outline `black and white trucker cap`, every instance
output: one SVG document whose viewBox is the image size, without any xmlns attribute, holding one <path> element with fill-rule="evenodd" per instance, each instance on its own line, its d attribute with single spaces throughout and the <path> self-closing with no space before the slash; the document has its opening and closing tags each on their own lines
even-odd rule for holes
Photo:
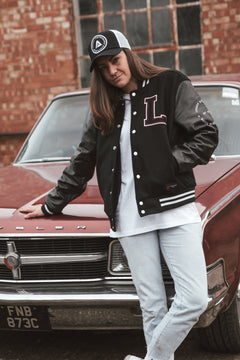
<svg viewBox="0 0 240 360">
<path fill-rule="evenodd" d="M 124 35 L 120 32 L 116 30 L 108 30 L 101 32 L 94 36 L 91 41 L 88 48 L 89 56 L 90 54 L 91 64 L 90 71 L 92 71 L 94 66 L 94 61 L 99 57 L 109 55 L 116 55 L 124 48 L 131 49 L 131 48 L 128 41 Z"/>
</svg>

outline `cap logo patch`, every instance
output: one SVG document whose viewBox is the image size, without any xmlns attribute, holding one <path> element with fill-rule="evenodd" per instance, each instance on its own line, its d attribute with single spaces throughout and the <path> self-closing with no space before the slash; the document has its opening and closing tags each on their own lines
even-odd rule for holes
<svg viewBox="0 0 240 360">
<path fill-rule="evenodd" d="M 97 54 L 103 51 L 107 46 L 107 40 L 105 36 L 101 35 L 97 35 L 92 39 L 91 44 L 91 49 L 94 54 Z"/>
</svg>

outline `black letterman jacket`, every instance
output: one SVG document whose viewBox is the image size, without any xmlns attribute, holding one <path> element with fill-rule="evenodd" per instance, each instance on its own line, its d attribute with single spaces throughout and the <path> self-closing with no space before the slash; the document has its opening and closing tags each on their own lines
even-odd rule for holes
<svg viewBox="0 0 240 360">
<path fill-rule="evenodd" d="M 181 206 L 195 200 L 195 181 L 192 168 L 199 164 L 206 164 L 217 145 L 218 139 L 218 131 L 208 110 L 186 76 L 176 70 L 166 70 L 157 76 L 143 82 L 136 91 L 130 92 L 131 102 L 131 130 L 130 135 L 132 154 L 133 172 L 137 205 L 140 216 L 145 216 Z M 104 209 L 110 220 L 112 230 L 115 231 L 115 215 L 121 183 L 120 147 L 119 143 L 125 108 L 123 100 L 116 109 L 114 131 L 109 135 L 102 135 L 99 129 L 95 129 L 91 117 L 87 122 L 85 131 L 78 149 L 65 169 L 55 188 L 47 195 L 43 209 L 45 215 L 60 213 L 67 204 L 85 191 L 88 180 L 93 176 L 95 165 L 96 165 L 99 188 L 104 201 Z"/>
</svg>

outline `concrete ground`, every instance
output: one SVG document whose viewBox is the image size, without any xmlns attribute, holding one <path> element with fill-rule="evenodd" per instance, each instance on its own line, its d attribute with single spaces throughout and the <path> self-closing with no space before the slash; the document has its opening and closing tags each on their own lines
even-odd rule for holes
<svg viewBox="0 0 240 360">
<path fill-rule="evenodd" d="M 138 356 L 144 356 L 145 350 L 145 342 L 141 331 L 118 331 L 106 332 L 72 331 L 61 331 L 49 333 L 31 333 L 9 332 L 0 332 L 0 360 L 123 360 L 126 354 L 134 354 Z M 202 350 L 199 344 L 198 339 L 197 332 L 193 330 L 177 351 L 175 358 L 177 360 L 240 360 L 240 354 L 224 354 L 210 353 Z"/>
</svg>

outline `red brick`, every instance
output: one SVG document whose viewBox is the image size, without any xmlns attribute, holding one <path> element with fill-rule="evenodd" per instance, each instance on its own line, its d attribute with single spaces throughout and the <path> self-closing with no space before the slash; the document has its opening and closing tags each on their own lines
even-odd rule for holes
<svg viewBox="0 0 240 360">
<path fill-rule="evenodd" d="M 202 0 L 201 4 L 202 6 L 202 35 L 204 50 L 204 69 L 206 73 L 240 72 L 240 66 L 238 63 L 238 54 L 240 46 L 239 43 L 240 31 L 239 4 L 239 0 Z M 213 14 L 217 15 L 213 18 Z M 229 64 L 227 62 L 229 58 Z"/>
<path fill-rule="evenodd" d="M 73 41 L 72 36 L 74 32 L 72 21 L 68 14 L 69 0 L 61 0 L 43 1 L 37 6 L 35 0 L 25 0 L 22 6 L 18 6 L 18 1 L 1 0 L 1 16 L 0 31 L 1 51 L 0 55 L 1 73 L 0 88 L 3 94 L 1 99 L 0 118 L 1 133 L 6 132 L 29 131 L 51 97 L 59 93 L 76 89 L 78 85 L 77 75 L 75 71 L 76 61 L 73 57 L 72 45 Z M 4 144 L 0 149 L 1 166 L 9 161 L 12 150 Z M 62 29 L 62 23 L 69 21 L 69 27 Z M 51 18 L 51 22 L 41 21 L 37 20 Z M 47 43 L 45 50 L 41 44 Z M 12 141 L 12 137 L 8 137 L 8 141 Z M 16 154 L 15 142 L 13 148 Z M 5 154 L 3 154 L 3 147 L 5 147 Z M 53 46 L 48 47 L 52 42 Z M 56 56 L 61 57 L 56 60 Z"/>
</svg>

